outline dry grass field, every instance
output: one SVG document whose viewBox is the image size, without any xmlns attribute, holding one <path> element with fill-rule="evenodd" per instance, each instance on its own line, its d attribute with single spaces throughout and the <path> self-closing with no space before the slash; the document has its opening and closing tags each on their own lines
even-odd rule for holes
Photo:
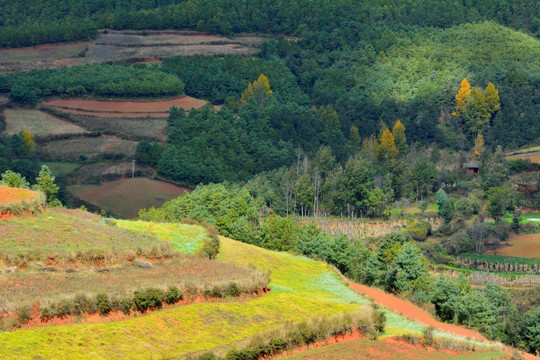
<svg viewBox="0 0 540 360">
<path fill-rule="evenodd" d="M 110 212 L 118 214 L 126 218 L 136 218 L 141 208 L 158 207 L 167 201 L 182 195 L 190 189 L 161 181 L 142 178 L 137 178 L 133 179 L 122 179 L 98 185 L 75 185 L 68 187 L 68 191 L 77 197 L 89 203 L 93 204 Z"/>
<path fill-rule="evenodd" d="M 258 48 L 265 38 L 254 36 L 238 36 L 231 38 L 186 31 L 171 31 L 163 32 L 147 30 L 145 35 L 136 31 L 110 31 L 106 34 L 102 31 L 95 41 L 60 44 L 52 44 L 33 47 L 0 50 L 0 73 L 37 69 L 105 62 L 143 61 L 149 59 L 176 56 L 211 55 L 223 55 L 234 54 L 248 56 L 253 55 L 258 52 Z"/>
<path fill-rule="evenodd" d="M 84 158 L 89 159 L 98 159 L 102 157 L 112 156 L 120 158 L 133 158 L 137 145 L 136 141 L 125 140 L 112 136 L 105 136 L 95 137 L 77 138 L 65 140 L 50 141 L 38 148 L 38 152 L 41 158 L 46 161 L 79 161 Z"/>
<path fill-rule="evenodd" d="M 163 117 L 144 117 L 130 118 L 110 117 L 117 114 L 105 113 L 99 116 L 94 113 L 91 115 L 82 115 L 69 112 L 66 117 L 88 130 L 105 133 L 118 136 L 123 138 L 136 139 L 147 139 L 153 141 L 166 141 L 166 131 L 167 123 L 166 118 L 168 114 Z"/>
<path fill-rule="evenodd" d="M 81 135 L 89 132 L 88 131 L 72 123 L 38 110 L 18 109 L 6 109 L 4 113 L 6 125 L 5 133 L 9 135 L 17 134 L 26 129 L 35 137 L 44 137 L 58 135 Z"/>
<path fill-rule="evenodd" d="M 522 234 L 511 238 L 507 241 L 508 245 L 501 248 L 497 250 L 497 255 L 509 256 L 527 258 L 540 258 L 540 232 L 535 234 Z"/>
</svg>

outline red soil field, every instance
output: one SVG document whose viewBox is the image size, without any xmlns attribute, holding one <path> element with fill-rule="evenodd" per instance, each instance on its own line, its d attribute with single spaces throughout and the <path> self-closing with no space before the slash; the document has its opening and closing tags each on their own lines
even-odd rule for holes
<svg viewBox="0 0 540 360">
<path fill-rule="evenodd" d="M 34 191 L 23 189 L 13 188 L 2 186 L 0 186 L 0 205 L 7 205 L 14 202 L 27 201 L 33 198 L 36 193 Z"/>
<path fill-rule="evenodd" d="M 407 301 L 400 299 L 393 295 L 386 293 L 380 289 L 372 288 L 349 281 L 350 287 L 356 291 L 374 300 L 376 303 L 404 316 L 409 319 L 418 322 L 427 326 L 432 326 L 438 330 L 483 341 L 488 341 L 485 337 L 472 330 L 467 329 L 459 326 L 443 323 L 436 320 L 426 312 L 418 307 Z"/>
<path fill-rule="evenodd" d="M 72 114 L 98 117 L 111 118 L 166 118 L 170 115 L 168 111 L 164 112 L 105 112 L 93 111 L 75 110 L 70 108 L 66 108 L 56 107 L 56 110 Z"/>
<path fill-rule="evenodd" d="M 130 113 L 145 112 L 167 112 L 173 106 L 187 110 L 203 108 L 207 103 L 206 101 L 197 99 L 187 96 L 182 96 L 174 99 L 151 101 L 131 101 L 109 100 L 77 99 L 55 99 L 43 103 L 42 105 L 67 109 L 106 112 L 111 111 L 123 113 L 124 112 Z"/>
</svg>

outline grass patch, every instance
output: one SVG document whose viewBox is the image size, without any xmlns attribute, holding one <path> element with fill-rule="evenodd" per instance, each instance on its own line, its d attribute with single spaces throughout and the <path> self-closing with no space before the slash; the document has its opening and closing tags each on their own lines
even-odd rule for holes
<svg viewBox="0 0 540 360">
<path fill-rule="evenodd" d="M 138 233 L 120 228 L 102 220 L 99 216 L 77 210 L 50 209 L 45 213 L 29 218 L 4 221 L 0 227 L 0 261 L 9 266 L 26 266 L 32 263 L 37 263 L 43 266 L 54 266 L 61 267 L 70 264 L 87 264 L 101 266 L 132 260 L 138 257 L 147 257 L 154 258 L 163 256 L 168 257 L 173 253 L 170 244 L 148 234 Z"/>
<path fill-rule="evenodd" d="M 67 162 L 42 162 L 42 165 L 44 165 L 48 166 L 55 176 L 63 176 L 71 173 L 81 166 L 79 163 Z"/>
<path fill-rule="evenodd" d="M 389 341 L 376 341 L 365 339 L 360 339 L 330 345 L 319 348 L 309 349 L 296 354 L 282 357 L 279 359 L 288 360 L 299 360 L 303 359 L 318 360 L 334 359 L 345 360 L 361 360 L 376 359 L 399 360 L 449 360 L 453 359 L 466 360 L 484 360 L 497 359 L 507 354 L 496 352 L 490 352 L 466 354 L 446 354 L 441 352 L 437 352 L 417 346 L 410 345 L 403 342 Z"/>
<path fill-rule="evenodd" d="M 74 162 L 84 160 L 101 159 L 116 159 L 131 158 L 134 156 L 137 145 L 137 142 L 117 138 L 110 136 L 102 136 L 98 137 L 92 137 L 52 141 L 45 144 L 38 149 L 40 157 L 46 161 L 55 161 Z"/>
<path fill-rule="evenodd" d="M 202 227 L 194 225 L 180 224 L 163 224 L 140 221 L 127 221 L 117 220 L 118 227 L 139 232 L 152 234 L 160 239 L 170 242 L 174 250 L 184 254 L 196 254 L 199 249 L 203 244 L 204 239 L 208 236 L 207 231 Z"/>
</svg>

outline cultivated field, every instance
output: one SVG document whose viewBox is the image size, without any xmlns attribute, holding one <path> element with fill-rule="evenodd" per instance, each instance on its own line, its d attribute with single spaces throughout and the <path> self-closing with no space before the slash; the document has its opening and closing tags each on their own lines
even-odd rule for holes
<svg viewBox="0 0 540 360">
<path fill-rule="evenodd" d="M 497 250 L 497 255 L 511 256 L 515 257 L 530 258 L 540 258 L 540 232 L 535 234 L 523 234 L 513 237 L 506 242 L 508 245 L 501 248 Z"/>
<path fill-rule="evenodd" d="M 12 220 L 4 222 L 0 228 L 0 267 L 23 266 L 70 268 L 84 266 L 98 267 L 108 265 L 112 265 L 132 260 L 138 257 L 146 258 L 165 257 L 171 256 L 173 251 L 168 243 L 146 234 L 137 233 L 114 226 L 101 220 L 99 216 L 78 210 L 56 209 L 49 209 L 46 213 L 42 213 L 30 218 Z"/>
<path fill-rule="evenodd" d="M 289 323 L 302 321 L 313 318 L 315 313 L 318 317 L 330 316 L 348 311 L 355 312 L 370 302 L 348 287 L 332 268 L 321 262 L 285 253 L 277 253 L 221 237 L 221 247 L 218 260 L 271 272 L 271 293 L 259 297 L 241 301 L 234 300 L 206 303 L 196 303 L 177 308 L 172 308 L 120 322 L 101 324 L 77 324 L 58 327 L 38 328 L 21 331 L 0 333 L 0 357 L 9 354 L 13 359 L 28 357 L 60 358 L 69 353 L 70 359 L 103 358 L 114 359 L 127 357 L 141 359 L 152 357 L 176 357 L 198 351 L 203 351 L 215 348 L 227 349 L 256 335 L 280 328 Z M 410 333 L 421 333 L 423 326 L 394 313 L 387 312 L 387 335 Z M 118 226 L 124 226 L 148 234 L 146 227 L 158 225 L 138 222 L 120 222 Z M 174 231 L 170 224 L 159 224 L 158 230 L 151 233 L 166 241 L 167 237 L 160 236 Z M 56 346 L 43 346 L 52 341 Z M 135 347 L 140 350 L 135 353 L 131 350 Z M 74 348 L 73 343 L 80 344 Z"/>
<path fill-rule="evenodd" d="M 129 118 L 152 117 L 167 117 L 171 107 L 182 108 L 187 111 L 194 109 L 198 109 L 208 104 L 206 101 L 197 99 L 187 96 L 180 97 L 166 100 L 144 101 L 101 100 L 91 99 L 56 99 L 47 101 L 42 103 L 43 106 L 53 108 L 60 111 L 76 114 L 89 115 L 100 117 L 114 117 Z"/>
<path fill-rule="evenodd" d="M 184 191 L 190 191 L 190 189 L 161 181 L 142 178 L 136 178 L 134 179 L 122 179 L 97 185 L 74 185 L 68 187 L 68 191 L 77 197 L 89 203 L 93 204 L 110 212 L 118 214 L 126 218 L 132 218 L 137 217 L 140 208 L 159 207 L 169 200 L 175 198 L 184 194 Z"/>
<path fill-rule="evenodd" d="M 516 151 L 508 154 L 507 158 L 510 159 L 529 159 L 534 163 L 540 163 L 540 146 L 535 146 L 537 147 L 532 147 Z"/>
<path fill-rule="evenodd" d="M 374 360 L 379 359 L 394 360 L 478 360 L 499 359 L 506 355 L 503 353 L 493 352 L 468 353 L 439 350 L 431 348 L 424 348 L 420 345 L 412 345 L 402 341 L 388 338 L 380 341 L 374 341 L 366 339 L 360 339 L 342 342 L 318 348 L 312 348 L 287 356 L 280 357 L 277 359 L 290 360 L 329 360 L 333 359 L 338 360 Z"/>
<path fill-rule="evenodd" d="M 140 117 L 135 118 L 125 117 L 127 118 L 105 116 L 85 115 L 70 113 L 65 113 L 62 111 L 55 111 L 56 113 L 61 114 L 72 121 L 89 130 L 118 136 L 123 138 L 132 139 L 147 139 L 153 141 L 157 141 L 166 142 L 166 137 L 167 119 L 159 117 Z"/>
<path fill-rule="evenodd" d="M 58 135 L 81 135 L 89 132 L 88 131 L 76 125 L 64 120 L 41 111 L 36 110 L 18 109 L 6 109 L 4 113 L 6 125 L 5 133 L 9 135 L 17 134 L 26 129 L 35 137 L 44 137 Z"/>
<path fill-rule="evenodd" d="M 52 209 L 34 218 L 7 221 L 0 229 L 0 312 L 0 328 L 12 330 L 18 326 L 30 327 L 78 322 L 92 322 L 115 321 L 129 318 L 130 313 L 141 314 L 146 310 L 133 309 L 126 311 L 122 304 L 135 304 L 136 292 L 157 289 L 165 294 L 171 286 L 175 287 L 180 295 L 171 304 L 178 304 L 179 299 L 191 302 L 216 297 L 236 297 L 244 293 L 257 293 L 268 284 L 268 274 L 232 264 L 205 259 L 195 255 L 208 237 L 207 231 L 200 226 L 181 224 L 168 225 L 164 234 L 160 224 L 118 222 L 78 210 Z M 92 302 L 103 293 L 125 313 L 103 313 L 98 304 Z M 98 311 L 102 314 L 102 318 L 94 316 Z M 24 317 L 19 314 L 26 310 Z M 152 234 L 163 235 L 158 238 Z"/>
<path fill-rule="evenodd" d="M 340 234 L 345 234 L 350 239 L 377 238 L 396 231 L 406 226 L 406 220 L 390 221 L 370 221 L 358 219 L 354 220 L 322 218 L 310 218 L 300 222 L 308 224 L 313 222 L 324 231 L 329 233 L 333 236 L 337 236 Z"/>
<path fill-rule="evenodd" d="M 106 34 L 102 32 L 95 41 L 63 44 L 55 44 L 15 49 L 6 49 L 0 50 L 0 73 L 43 68 L 51 68 L 81 64 L 106 62 L 141 61 L 148 59 L 176 56 L 211 55 L 222 55 L 235 54 L 249 56 L 259 52 L 258 48 L 265 38 L 254 36 L 239 36 L 228 38 L 216 35 L 210 35 L 191 32 L 174 31 L 160 32 L 148 30 L 143 33 L 134 31 L 111 31 Z"/>
<path fill-rule="evenodd" d="M 108 136 L 104 135 L 99 137 L 89 137 L 64 140 L 51 141 L 41 146 L 37 149 L 41 159 L 48 161 L 65 161 L 69 162 L 78 161 L 85 159 L 114 158 L 127 158 L 131 159 L 134 156 L 137 145 L 136 141 L 125 140 L 112 136 Z"/>
</svg>

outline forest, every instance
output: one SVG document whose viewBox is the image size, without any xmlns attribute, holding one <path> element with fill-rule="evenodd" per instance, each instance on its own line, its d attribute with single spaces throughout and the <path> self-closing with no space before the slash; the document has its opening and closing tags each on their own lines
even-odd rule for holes
<svg viewBox="0 0 540 360">
<path fill-rule="evenodd" d="M 301 36 L 304 30 L 315 29 L 330 33 L 340 28 L 342 23 L 352 28 L 362 24 L 372 25 L 379 24 L 390 25 L 396 23 L 414 26 L 447 28 L 455 25 L 490 20 L 515 29 L 526 31 L 538 37 L 540 29 L 538 2 L 531 0 L 468 1 L 464 0 L 449 2 L 442 0 L 431 1 L 381 0 L 365 2 L 346 0 L 327 2 L 320 0 L 306 0 L 291 2 L 285 0 L 275 1 L 267 0 L 255 1 L 221 0 L 217 1 L 181 0 L 162 0 L 156 1 L 138 0 L 118 1 L 90 0 L 86 1 L 68 0 L 59 2 L 50 0 L 42 0 L 4 2 L 0 7 L 0 43 L 2 47 L 32 46 L 45 43 L 79 40 L 85 40 L 97 36 L 97 29 L 103 28 L 122 29 L 191 29 L 204 32 L 226 34 L 245 32 L 278 33 Z"/>
</svg>

